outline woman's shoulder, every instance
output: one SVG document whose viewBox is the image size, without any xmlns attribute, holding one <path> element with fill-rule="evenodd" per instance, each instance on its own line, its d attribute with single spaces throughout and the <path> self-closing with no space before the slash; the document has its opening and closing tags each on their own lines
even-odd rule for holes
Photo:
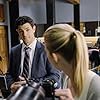
<svg viewBox="0 0 100 100">
<path fill-rule="evenodd" d="M 95 74 L 91 81 L 90 86 L 92 88 L 97 90 L 98 88 L 100 92 L 100 76 L 96 74 L 96 76 Z"/>
<path fill-rule="evenodd" d="M 96 74 L 95 74 L 92 79 L 90 83 L 89 90 L 88 91 L 87 98 L 90 98 L 87 100 L 100 100 L 100 76 Z"/>
</svg>

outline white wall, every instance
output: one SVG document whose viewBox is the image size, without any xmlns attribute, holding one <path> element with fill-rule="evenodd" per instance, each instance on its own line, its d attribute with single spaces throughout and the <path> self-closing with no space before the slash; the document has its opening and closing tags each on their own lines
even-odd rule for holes
<svg viewBox="0 0 100 100">
<path fill-rule="evenodd" d="M 56 19 L 56 23 L 63 22 L 72 22 L 74 18 L 72 17 L 74 16 L 73 13 L 74 15 L 73 10 L 73 5 L 72 4 L 68 4 L 68 3 L 56 0 L 55 5 L 55 13 Z"/>
<path fill-rule="evenodd" d="M 98 0 L 80 0 L 80 21 L 98 21 Z M 68 22 L 72 21 L 73 23 L 73 6 L 69 4 L 66 3 L 65 0 L 56 0 L 56 22 Z M 99 11 L 99 22 L 100 20 L 100 9 Z M 99 1 L 99 10 L 100 8 L 100 0 Z"/>
<path fill-rule="evenodd" d="M 27 15 L 31 17 L 35 20 L 37 24 L 45 24 L 47 23 L 46 8 L 46 0 L 19 0 L 19 15 Z M 74 18 L 73 5 L 71 4 L 69 4 L 65 1 L 67 0 L 55 0 L 55 16 L 56 20 L 55 18 L 56 23 L 63 22 L 73 22 Z M 80 21 L 98 21 L 98 0 L 80 0 Z M 100 8 L 100 3 L 99 5 L 99 10 Z M 100 17 L 100 12 L 99 15 Z M 99 19 L 100 21 L 100 18 Z"/>
<path fill-rule="evenodd" d="M 98 0 L 80 0 L 80 20 L 83 21 L 98 21 Z M 100 0 L 99 1 L 99 11 L 100 11 Z M 99 16 L 100 16 L 100 12 L 99 12 Z M 100 22 L 100 17 L 99 19 Z"/>
<path fill-rule="evenodd" d="M 46 0 L 19 0 L 19 14 L 20 16 L 27 15 L 33 18 L 36 23 L 39 24 L 45 24 L 47 22 L 46 17 Z"/>
</svg>

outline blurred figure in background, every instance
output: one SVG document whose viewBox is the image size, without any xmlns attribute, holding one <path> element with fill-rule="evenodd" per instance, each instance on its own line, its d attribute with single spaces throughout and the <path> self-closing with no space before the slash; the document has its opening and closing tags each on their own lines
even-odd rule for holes
<svg viewBox="0 0 100 100">
<path fill-rule="evenodd" d="M 100 77 L 95 73 L 89 70 L 89 61 L 88 50 L 86 42 L 84 37 L 83 34 L 76 30 L 71 26 L 67 24 L 57 24 L 48 28 L 44 33 L 44 39 L 45 47 L 49 60 L 59 69 L 64 71 L 68 76 L 67 80 L 67 84 L 66 88 L 62 89 L 56 89 L 55 91 L 55 95 L 60 97 L 60 100 L 100 100 Z"/>
<path fill-rule="evenodd" d="M 95 45 L 97 49 L 98 48 L 100 51 L 100 36 L 99 36 L 97 41 Z"/>
<path fill-rule="evenodd" d="M 92 68 L 96 67 L 100 65 L 100 37 L 98 37 L 97 42 L 95 44 L 94 48 L 91 48 L 87 51 L 89 51 L 89 59 L 91 64 L 91 68 Z"/>
</svg>

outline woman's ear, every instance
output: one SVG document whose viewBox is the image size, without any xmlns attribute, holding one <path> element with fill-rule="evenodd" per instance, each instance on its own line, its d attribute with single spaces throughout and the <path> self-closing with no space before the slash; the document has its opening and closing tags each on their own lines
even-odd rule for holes
<svg viewBox="0 0 100 100">
<path fill-rule="evenodd" d="M 57 63 L 58 62 L 58 58 L 56 53 L 52 53 L 52 56 L 55 62 Z"/>
</svg>

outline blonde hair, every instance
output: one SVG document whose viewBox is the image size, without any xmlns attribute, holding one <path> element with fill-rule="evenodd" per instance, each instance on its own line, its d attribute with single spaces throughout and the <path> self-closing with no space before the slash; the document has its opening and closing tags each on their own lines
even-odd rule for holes
<svg viewBox="0 0 100 100">
<path fill-rule="evenodd" d="M 44 35 L 44 39 L 47 50 L 51 53 L 57 52 L 57 53 L 61 54 L 66 61 L 70 63 L 70 61 L 73 65 L 73 69 L 74 75 L 73 74 L 74 89 L 77 95 L 79 96 L 81 94 L 83 87 L 84 82 L 85 80 L 85 76 L 88 70 L 89 65 L 88 52 L 87 46 L 84 38 L 83 34 L 78 31 L 77 31 L 71 26 L 67 24 L 58 24 L 54 25 L 50 27 L 45 31 Z"/>
</svg>

